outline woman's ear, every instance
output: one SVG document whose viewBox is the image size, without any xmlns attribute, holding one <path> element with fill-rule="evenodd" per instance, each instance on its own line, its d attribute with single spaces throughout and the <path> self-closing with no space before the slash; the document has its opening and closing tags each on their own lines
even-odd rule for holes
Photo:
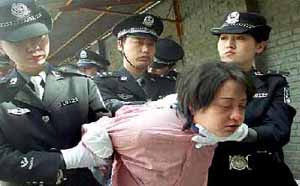
<svg viewBox="0 0 300 186">
<path fill-rule="evenodd" d="M 261 54 L 266 50 L 267 46 L 267 41 L 262 41 L 258 43 L 257 42 L 256 50 L 256 54 L 259 55 Z"/>
</svg>

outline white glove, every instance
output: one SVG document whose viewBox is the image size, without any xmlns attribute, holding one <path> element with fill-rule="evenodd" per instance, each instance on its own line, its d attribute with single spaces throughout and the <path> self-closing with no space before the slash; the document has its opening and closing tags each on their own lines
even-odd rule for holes
<svg viewBox="0 0 300 186">
<path fill-rule="evenodd" d="M 110 139 L 109 135 L 106 130 L 103 126 L 104 125 L 110 122 L 113 119 L 105 116 L 100 119 L 96 122 L 88 124 L 82 125 L 83 135 L 81 140 L 85 147 L 89 150 L 96 156 L 103 159 L 108 158 L 112 155 L 113 151 L 112 143 Z"/>
<path fill-rule="evenodd" d="M 87 130 L 87 132 L 83 135 L 82 139 L 77 146 L 74 147 L 69 149 L 63 150 L 61 150 L 66 166 L 67 169 L 83 168 L 88 167 L 98 167 L 106 163 L 104 159 L 109 157 L 112 155 L 113 149 L 112 151 L 112 146 L 108 133 L 103 129 L 99 128 L 95 128 L 95 130 Z M 93 124 L 89 124 L 89 125 L 96 124 L 98 123 L 91 123 Z"/>
<path fill-rule="evenodd" d="M 195 147 L 196 148 L 200 148 L 207 145 L 213 145 L 219 142 L 232 141 L 240 141 L 244 139 L 247 136 L 248 132 L 248 127 L 246 124 L 242 124 L 236 131 L 229 136 L 227 137 L 220 137 L 215 135 L 210 132 L 204 127 L 201 125 L 197 124 L 195 125 L 198 129 L 198 135 L 196 135 L 192 137 L 192 141 L 196 142 Z"/>
<path fill-rule="evenodd" d="M 70 169 L 83 168 L 100 166 L 103 162 L 103 159 L 97 157 L 92 154 L 92 152 L 87 149 L 82 143 L 83 142 L 78 142 L 80 143 L 76 146 L 72 148 L 64 150 L 61 150 L 66 166 L 66 169 Z"/>
</svg>

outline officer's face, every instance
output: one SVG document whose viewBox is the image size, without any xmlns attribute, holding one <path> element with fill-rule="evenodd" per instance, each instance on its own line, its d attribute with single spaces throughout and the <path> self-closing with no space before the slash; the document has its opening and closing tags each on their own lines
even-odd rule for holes
<svg viewBox="0 0 300 186">
<path fill-rule="evenodd" d="M 96 67 L 90 66 L 92 67 L 80 67 L 79 70 L 80 72 L 89 76 L 95 76 L 96 75 L 98 71 L 97 72 L 98 68 Z"/>
<path fill-rule="evenodd" d="M 219 38 L 218 45 L 218 49 L 219 55 L 222 61 L 227 62 L 232 62 L 236 63 L 242 68 L 247 71 L 250 70 L 253 65 L 255 61 L 255 56 L 258 54 L 262 53 L 265 47 L 265 42 L 257 43 L 254 38 L 250 35 L 246 34 L 221 34 Z"/>
<path fill-rule="evenodd" d="M 225 137 L 231 135 L 241 124 L 244 120 L 244 116 L 247 99 L 246 98 L 246 90 L 244 86 L 234 80 L 226 80 L 223 84 L 218 90 L 213 101 L 212 101 L 208 107 L 199 110 L 195 112 L 194 117 L 194 123 L 198 123 L 202 125 L 206 128 L 212 133 L 216 135 L 221 137 Z"/>
<path fill-rule="evenodd" d="M 149 65 L 150 65 L 153 60 L 154 55 L 155 51 L 155 40 L 148 38 L 143 37 L 139 37 L 127 36 L 125 40 L 123 42 L 123 51 L 125 54 L 127 58 L 136 68 L 137 69 L 141 71 L 145 71 Z M 118 46 L 119 50 L 122 50 L 122 46 L 120 45 Z M 125 65 L 127 63 L 126 59 L 123 59 Z"/>
<path fill-rule="evenodd" d="M 17 42 L 0 41 L 0 47 L 3 52 L 15 63 L 17 69 L 24 72 L 28 72 L 28 73 L 37 71 L 43 68 L 43 64 L 46 60 L 49 54 L 49 39 L 48 35 L 44 35 L 36 37 Z"/>
</svg>

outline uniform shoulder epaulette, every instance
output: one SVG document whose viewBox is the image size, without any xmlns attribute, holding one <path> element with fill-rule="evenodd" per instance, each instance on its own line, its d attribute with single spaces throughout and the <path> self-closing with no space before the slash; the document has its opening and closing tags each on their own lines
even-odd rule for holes
<svg viewBox="0 0 300 186">
<path fill-rule="evenodd" d="M 62 75 L 77 76 L 81 76 L 88 77 L 88 76 L 80 72 L 75 71 L 63 70 L 56 70 L 58 71 L 53 71 L 53 73 L 61 73 Z"/>
<path fill-rule="evenodd" d="M 160 78 L 164 78 L 172 81 L 176 81 L 177 77 L 172 75 L 164 75 L 160 76 Z"/>
<path fill-rule="evenodd" d="M 256 71 L 253 73 L 257 76 L 263 76 L 261 77 L 266 76 L 276 76 L 287 77 L 289 74 L 289 72 L 283 71 L 273 70 L 269 70 L 265 72 L 257 71 Z"/>
<path fill-rule="evenodd" d="M 110 72 L 103 72 L 98 75 L 97 76 L 97 77 L 101 78 L 105 78 L 116 77 L 114 78 L 119 77 L 121 76 L 119 72 L 114 72 L 108 71 Z"/>
<path fill-rule="evenodd" d="M 286 77 L 289 76 L 290 73 L 286 71 L 274 70 L 269 70 L 265 73 L 268 75 L 278 75 Z"/>
</svg>

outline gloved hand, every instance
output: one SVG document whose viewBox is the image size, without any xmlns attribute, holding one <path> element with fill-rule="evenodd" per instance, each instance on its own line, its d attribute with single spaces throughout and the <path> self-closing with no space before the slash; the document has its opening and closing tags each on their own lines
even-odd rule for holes
<svg viewBox="0 0 300 186">
<path fill-rule="evenodd" d="M 109 135 L 106 130 L 103 126 L 105 126 L 105 124 L 110 123 L 113 119 L 105 116 L 100 119 L 96 122 L 88 124 L 83 125 L 82 128 L 83 135 L 81 140 L 85 147 L 89 150 L 96 156 L 103 159 L 108 158 L 112 155 L 113 151 L 112 143 L 110 139 Z"/>
<path fill-rule="evenodd" d="M 89 130 L 83 135 L 82 139 L 77 146 L 74 147 L 69 149 L 63 150 L 61 150 L 66 166 L 66 169 L 84 168 L 89 167 L 98 167 L 105 163 L 104 159 L 110 157 L 112 154 L 113 150 L 112 149 L 112 145 L 108 134 L 104 129 L 98 128 L 100 129 L 96 128 L 98 129 L 94 131 Z M 95 124 L 97 123 L 92 123 Z"/>
<path fill-rule="evenodd" d="M 210 132 L 204 127 L 201 125 L 197 124 L 194 126 L 198 128 L 198 134 L 192 137 L 192 141 L 196 142 L 195 147 L 198 148 L 209 145 L 213 145 L 219 142 L 232 141 L 240 141 L 244 139 L 247 136 L 248 132 L 248 127 L 246 124 L 242 124 L 234 133 L 227 137 L 220 137 L 215 135 Z"/>
</svg>

